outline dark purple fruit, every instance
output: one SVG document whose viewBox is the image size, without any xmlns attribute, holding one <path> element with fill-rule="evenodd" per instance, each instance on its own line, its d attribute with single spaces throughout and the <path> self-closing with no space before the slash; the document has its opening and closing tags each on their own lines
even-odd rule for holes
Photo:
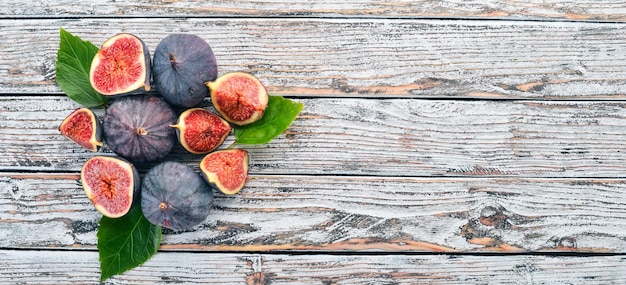
<svg viewBox="0 0 626 285">
<path fill-rule="evenodd" d="M 183 230 L 191 228 L 201 223 L 207 218 L 213 203 L 213 193 L 209 185 L 203 180 L 201 176 L 186 165 L 176 162 L 167 161 L 157 165 L 148 171 L 144 178 L 141 189 L 141 206 L 145 217 L 153 224 L 158 225 L 175 230 Z"/>
<path fill-rule="evenodd" d="M 93 112 L 93 111 L 87 108 L 77 108 L 65 118 L 58 128 L 61 134 L 83 147 L 89 150 L 96 152 L 103 144 L 102 139 L 103 139 L 101 123 Z"/>
<path fill-rule="evenodd" d="M 133 162 L 153 162 L 161 160 L 171 151 L 176 142 L 176 135 L 174 129 L 169 126 L 175 124 L 177 117 L 171 106 L 160 97 L 143 95 L 139 96 L 127 96 L 115 99 L 107 109 L 103 118 L 103 130 L 107 145 L 115 153 Z"/>
<path fill-rule="evenodd" d="M 215 57 L 211 48 L 208 43 L 198 36 L 191 34 L 173 34 L 166 37 L 157 45 L 153 60 L 153 72 L 154 82 L 162 96 L 170 103 L 177 107 L 189 108 L 197 105 L 208 96 L 208 91 L 204 82 L 215 80 L 217 76 L 217 66 Z"/>
<path fill-rule="evenodd" d="M 192 108 L 183 112 L 179 117 L 177 124 L 172 126 L 176 128 L 179 140 L 182 146 L 191 153 L 198 154 L 202 154 L 210 152 L 214 150 L 222 144 L 229 134 L 231 130 L 230 124 L 214 113 L 202 108 Z"/>
<path fill-rule="evenodd" d="M 139 176 L 135 167 L 127 161 L 116 157 L 96 156 L 86 161 L 81 170 L 81 183 L 86 194 L 97 210 L 105 216 L 112 218 L 117 218 L 126 214 L 130 209 L 134 201 L 140 193 Z"/>
<path fill-rule="evenodd" d="M 205 156 L 200 163 L 200 167 L 203 177 L 211 186 L 213 188 L 225 194 L 229 195 L 238 193 L 244 186 L 247 181 L 249 164 L 248 152 L 243 149 L 227 149 L 210 153 Z"/>
<path fill-rule="evenodd" d="M 237 125 L 246 125 L 257 121 L 261 119 L 267 106 L 269 100 L 269 96 L 265 87 L 256 77 L 251 74 L 243 72 L 231 72 L 218 77 L 215 81 L 206 83 L 210 90 L 211 101 L 218 112 L 228 121 Z"/>
<path fill-rule="evenodd" d="M 138 92 L 142 90 L 149 91 L 150 87 L 151 66 L 149 50 L 143 42 L 137 37 L 131 34 L 122 33 L 114 36 L 105 41 L 98 52 L 94 57 L 91 63 L 89 77 L 92 87 L 98 92 L 105 96 L 124 95 Z"/>
</svg>

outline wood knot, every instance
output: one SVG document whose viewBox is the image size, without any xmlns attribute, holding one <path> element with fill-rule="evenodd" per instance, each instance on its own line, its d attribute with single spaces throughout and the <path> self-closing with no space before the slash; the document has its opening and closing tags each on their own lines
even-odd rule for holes
<svg viewBox="0 0 626 285">
<path fill-rule="evenodd" d="M 503 211 L 503 208 L 499 207 L 491 206 L 486 206 L 480 213 L 480 218 L 479 220 L 481 224 L 488 226 L 501 226 L 505 224 L 507 218 Z"/>
<path fill-rule="evenodd" d="M 7 193 L 16 201 L 21 199 L 23 191 L 21 189 L 14 179 L 8 178 L 2 178 L 4 179 L 0 179 L 0 192 Z"/>
<path fill-rule="evenodd" d="M 560 238 L 557 244 L 557 249 L 562 250 L 573 250 L 577 248 L 576 241 L 577 240 L 573 237 L 568 236 Z"/>
</svg>

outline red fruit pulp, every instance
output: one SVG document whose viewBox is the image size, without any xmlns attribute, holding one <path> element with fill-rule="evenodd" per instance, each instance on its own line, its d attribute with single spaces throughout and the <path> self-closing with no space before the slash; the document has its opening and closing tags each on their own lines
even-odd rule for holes
<svg viewBox="0 0 626 285">
<path fill-rule="evenodd" d="M 123 168 L 119 163 L 111 160 L 103 159 L 92 159 L 87 162 L 81 172 L 81 176 L 85 178 L 89 190 L 87 194 L 88 198 L 97 206 L 104 210 L 112 216 L 117 216 L 128 211 L 133 200 L 132 191 L 127 191 L 127 189 L 132 189 L 134 181 L 125 174 L 129 171 Z"/>
<path fill-rule="evenodd" d="M 216 152 L 209 154 L 210 159 L 205 159 L 201 162 L 203 163 L 202 168 L 208 172 L 212 173 L 217 176 L 217 181 L 227 189 L 231 190 L 236 189 L 245 183 L 248 175 L 247 171 L 247 152 L 244 150 L 228 150 L 226 151 Z M 246 167 L 241 167 L 245 165 Z"/>
<path fill-rule="evenodd" d="M 94 132 L 94 127 L 92 121 L 92 117 L 85 112 L 80 110 L 76 110 L 76 113 L 70 115 L 71 117 L 66 123 L 61 125 L 60 132 L 65 135 L 73 141 L 77 143 L 81 146 L 88 149 L 93 149 L 93 145 L 90 143 L 92 135 Z"/>
<path fill-rule="evenodd" d="M 111 45 L 103 46 L 97 56 L 99 60 L 98 64 L 93 71 L 93 83 L 95 88 L 104 94 L 112 94 L 121 90 L 125 90 L 132 86 L 144 81 L 143 76 L 145 73 L 145 65 L 143 52 L 143 48 L 140 41 L 131 37 L 122 37 L 115 40 Z"/>
<path fill-rule="evenodd" d="M 221 119 L 216 115 L 213 115 L 206 111 L 196 111 L 191 113 L 184 119 L 185 123 L 184 141 L 188 144 L 188 147 L 198 152 L 207 152 L 212 150 L 219 146 L 223 141 L 225 136 L 223 135 L 229 133 L 231 129 L 230 125 L 223 123 Z"/>
<path fill-rule="evenodd" d="M 229 117 L 237 121 L 244 121 L 250 118 L 254 112 L 265 110 L 265 105 L 260 104 L 258 95 L 259 91 L 258 83 L 251 78 L 244 76 L 233 75 L 231 76 L 238 76 L 222 83 L 216 91 L 216 96 L 213 97 L 217 100 L 216 104 L 226 113 L 229 114 Z"/>
</svg>

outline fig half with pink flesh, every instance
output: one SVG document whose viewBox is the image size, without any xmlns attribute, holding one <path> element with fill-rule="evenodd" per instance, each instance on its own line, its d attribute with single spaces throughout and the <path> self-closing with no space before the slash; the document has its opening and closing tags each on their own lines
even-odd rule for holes
<svg viewBox="0 0 626 285">
<path fill-rule="evenodd" d="M 229 134 L 231 130 L 230 124 L 216 114 L 203 108 L 192 108 L 183 112 L 179 117 L 177 124 L 171 126 L 176 128 L 179 140 L 182 146 L 191 153 L 196 154 L 202 154 L 210 152 L 216 149 L 222 144 Z"/>
<path fill-rule="evenodd" d="M 95 156 L 86 161 L 82 167 L 80 176 L 82 186 L 88 198 L 99 212 L 110 218 L 117 218 L 126 214 L 130 209 L 140 192 L 139 176 L 135 167 L 129 162 L 121 158 L 105 156 Z"/>
<path fill-rule="evenodd" d="M 125 95 L 150 91 L 151 63 L 150 52 L 142 40 L 131 34 L 123 33 L 114 36 L 106 40 L 92 60 L 89 75 L 90 82 L 93 88 L 101 94 L 106 96 Z"/>
<path fill-rule="evenodd" d="M 267 106 L 269 100 L 269 96 L 265 87 L 259 79 L 249 73 L 243 72 L 230 72 L 219 77 L 214 81 L 205 83 L 210 90 L 210 95 L 212 103 L 217 111 L 228 121 L 237 125 L 246 125 L 257 121 L 261 119 Z"/>
<path fill-rule="evenodd" d="M 248 152 L 243 149 L 227 149 L 213 152 L 206 155 L 202 160 L 200 164 L 201 173 L 204 178 L 209 184 L 213 188 L 225 194 L 231 195 L 239 192 L 246 184 L 248 175 L 249 161 Z"/>
<path fill-rule="evenodd" d="M 103 139 L 101 123 L 93 111 L 88 108 L 77 108 L 65 118 L 58 128 L 61 134 L 86 149 L 96 152 L 103 144 L 102 139 Z"/>
</svg>

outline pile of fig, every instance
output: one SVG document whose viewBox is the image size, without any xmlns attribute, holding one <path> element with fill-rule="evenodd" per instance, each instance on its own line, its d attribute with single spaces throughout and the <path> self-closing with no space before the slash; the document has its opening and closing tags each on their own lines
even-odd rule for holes
<svg viewBox="0 0 626 285">
<path fill-rule="evenodd" d="M 268 93 L 259 79 L 247 72 L 233 72 L 218 76 L 216 60 L 210 45 L 200 37 L 190 34 L 175 34 L 165 37 L 157 46 L 153 58 L 143 41 L 132 34 L 117 34 L 105 41 L 91 62 L 89 81 L 94 90 L 110 99 L 105 107 L 103 117 L 99 118 L 91 109 L 84 107 L 76 109 L 58 126 L 60 133 L 84 148 L 96 152 L 105 147 L 116 155 L 95 155 L 83 164 L 80 177 L 84 191 L 97 210 L 107 217 L 116 218 L 125 215 L 133 205 L 140 205 L 144 215 L 151 223 L 175 230 L 186 230 L 206 220 L 213 203 L 213 190 L 230 195 L 237 193 L 243 188 L 247 180 L 249 163 L 248 152 L 240 148 L 219 149 L 233 129 L 232 124 L 239 126 L 255 122 L 262 118 L 268 103 Z M 193 154 L 204 155 L 199 164 L 200 174 L 178 162 L 165 160 L 176 144 Z M 135 164 L 154 165 L 140 178 Z M 199 106 L 209 97 L 215 110 Z"/>
</svg>

